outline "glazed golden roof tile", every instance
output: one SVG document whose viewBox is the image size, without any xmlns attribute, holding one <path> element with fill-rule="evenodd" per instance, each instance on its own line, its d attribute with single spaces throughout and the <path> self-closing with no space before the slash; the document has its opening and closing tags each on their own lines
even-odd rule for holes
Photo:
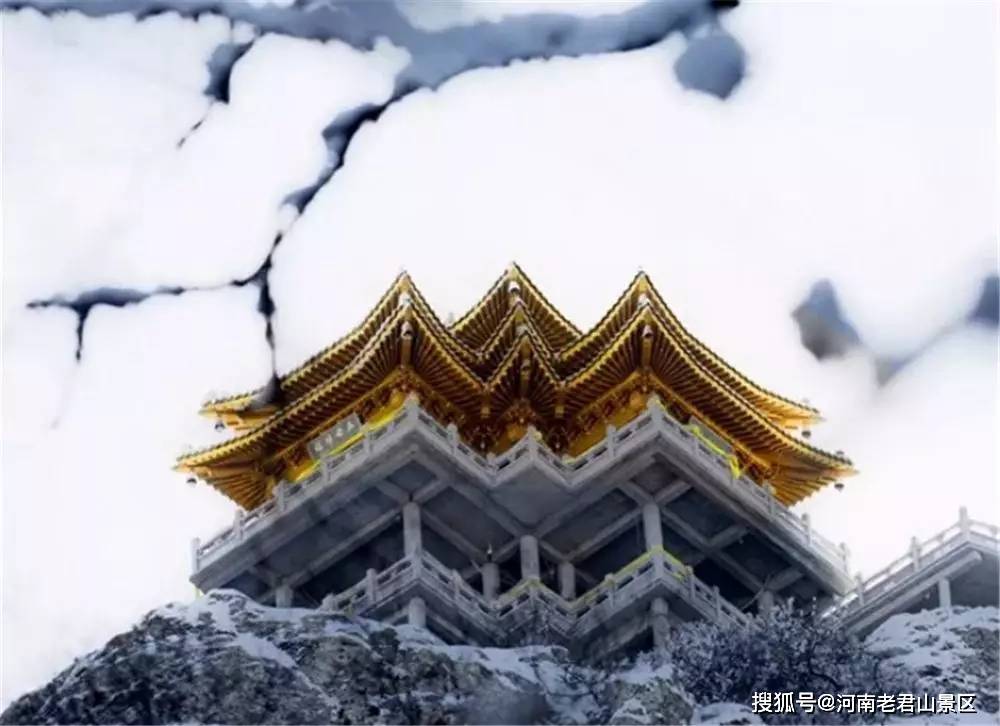
<svg viewBox="0 0 1000 726">
<path fill-rule="evenodd" d="M 580 334 L 579 330 L 552 305 L 516 264 L 511 264 L 505 273 L 491 287 L 487 294 L 451 327 L 453 334 L 471 347 L 480 348 L 496 329 L 508 310 L 512 298 L 522 300 L 552 349 L 557 350 L 573 342 Z"/>
<path fill-rule="evenodd" d="M 805 424 L 818 418 L 815 410 L 779 396 L 750 382 L 684 329 L 646 276 L 640 273 L 603 318 L 585 335 L 554 309 L 519 268 L 513 266 L 468 313 L 450 328 L 442 323 L 406 274 L 399 277 L 357 328 L 281 379 L 279 401 L 261 401 L 261 390 L 209 403 L 203 410 L 245 433 L 217 446 L 181 457 L 178 467 L 204 477 L 243 506 L 254 506 L 266 497 L 271 483 L 302 457 L 304 442 L 347 414 L 371 415 L 402 390 L 416 390 L 443 423 L 455 423 L 464 439 L 484 450 L 499 451 L 512 443 L 525 423 L 535 425 L 554 449 L 570 452 L 591 442 L 602 421 L 623 420 L 634 413 L 622 402 L 657 392 L 681 416 L 692 415 L 712 426 L 759 476 L 769 476 L 784 501 L 795 501 L 851 470 L 849 460 L 814 448 L 786 432 L 786 427 Z"/>
</svg>

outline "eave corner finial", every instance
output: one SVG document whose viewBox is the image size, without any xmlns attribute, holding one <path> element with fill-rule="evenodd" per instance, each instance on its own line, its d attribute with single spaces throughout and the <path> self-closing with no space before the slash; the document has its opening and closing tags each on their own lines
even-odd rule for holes
<svg viewBox="0 0 1000 726">
<path fill-rule="evenodd" d="M 641 265 L 636 274 L 636 282 L 638 291 L 644 295 L 649 292 L 650 286 L 650 280 L 648 275 Z"/>
</svg>

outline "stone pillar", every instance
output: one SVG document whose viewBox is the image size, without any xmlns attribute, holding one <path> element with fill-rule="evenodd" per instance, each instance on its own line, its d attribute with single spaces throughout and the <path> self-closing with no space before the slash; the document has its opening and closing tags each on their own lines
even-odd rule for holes
<svg viewBox="0 0 1000 726">
<path fill-rule="evenodd" d="M 910 556 L 914 566 L 914 569 L 917 570 L 921 568 L 921 548 L 920 543 L 916 537 L 912 537 L 910 545 Z"/>
<path fill-rule="evenodd" d="M 487 562 L 481 567 L 482 587 L 483 597 L 488 601 L 495 600 L 499 592 L 499 567 L 497 563 L 493 562 Z"/>
<path fill-rule="evenodd" d="M 963 505 L 959 510 L 959 525 L 962 535 L 967 538 L 971 530 L 971 524 L 967 508 Z"/>
<path fill-rule="evenodd" d="M 238 508 L 234 514 L 233 530 L 235 533 L 238 541 L 243 541 L 245 533 L 244 530 L 244 523 L 245 515 L 243 510 Z"/>
<path fill-rule="evenodd" d="M 765 589 L 760 592 L 758 603 L 758 612 L 762 615 L 768 615 L 774 609 L 775 601 L 775 596 L 773 591 Z"/>
<path fill-rule="evenodd" d="M 939 608 L 950 609 L 952 605 L 950 582 L 946 576 L 937 582 L 939 602 Z"/>
<path fill-rule="evenodd" d="M 539 578 L 540 568 L 540 562 L 538 544 L 537 539 L 533 536 L 529 535 L 521 536 L 520 543 L 520 552 L 521 576 L 523 580 Z"/>
<path fill-rule="evenodd" d="M 419 505 L 415 502 L 410 501 L 403 506 L 403 520 L 404 554 L 407 557 L 418 554 L 422 551 L 422 539 L 420 509 Z"/>
<path fill-rule="evenodd" d="M 199 570 L 200 562 L 200 550 L 201 544 L 199 538 L 196 537 L 191 540 L 191 570 L 192 574 L 197 572 Z"/>
<path fill-rule="evenodd" d="M 576 581 L 574 565 L 571 562 L 565 561 L 559 564 L 558 571 L 560 594 L 565 600 L 574 600 L 576 597 Z"/>
<path fill-rule="evenodd" d="M 275 606 L 278 607 L 287 608 L 292 606 L 293 594 L 293 590 L 289 584 L 281 583 L 275 590 Z"/>
<path fill-rule="evenodd" d="M 845 542 L 841 542 L 839 546 L 839 550 L 843 567 L 845 571 L 849 570 L 850 552 Z"/>
<path fill-rule="evenodd" d="M 642 506 L 642 517 L 646 551 L 657 549 L 663 548 L 663 537 L 659 506 L 651 502 Z"/>
<path fill-rule="evenodd" d="M 654 647 L 655 650 L 662 651 L 666 649 L 669 641 L 669 629 L 670 629 L 668 617 L 669 609 L 668 603 L 662 598 L 653 598 L 650 607 L 650 613 Z"/>
<path fill-rule="evenodd" d="M 426 607 L 423 599 L 418 597 L 410 599 L 407 609 L 407 614 L 408 624 L 414 626 L 422 628 L 426 628 Z"/>
</svg>

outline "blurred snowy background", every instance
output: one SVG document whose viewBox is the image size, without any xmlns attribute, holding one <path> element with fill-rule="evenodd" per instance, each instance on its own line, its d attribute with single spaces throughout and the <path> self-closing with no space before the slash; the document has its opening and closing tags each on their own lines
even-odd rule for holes
<svg viewBox="0 0 1000 726">
<path fill-rule="evenodd" d="M 997 521 L 996 4 L 988 2 L 753 2 L 717 13 L 700 2 L 346 3 L 179 2 L 180 14 L 143 0 L 72 3 L 7 3 L 2 16 L 3 201 L 2 706 L 166 600 L 188 599 L 189 542 L 229 523 L 233 505 L 209 488 L 188 486 L 170 467 L 182 449 L 222 437 L 195 412 L 208 393 L 245 391 L 294 366 L 353 326 L 404 265 L 442 316 L 462 313 L 514 259 L 583 328 L 595 322 L 642 266 L 688 328 L 760 384 L 817 405 L 827 418 L 812 440 L 851 455 L 862 474 L 801 504 L 825 536 L 849 544 L 855 569 L 871 573 L 904 550 L 911 535 L 927 536 L 950 523 L 963 503 L 975 518 Z"/>
</svg>

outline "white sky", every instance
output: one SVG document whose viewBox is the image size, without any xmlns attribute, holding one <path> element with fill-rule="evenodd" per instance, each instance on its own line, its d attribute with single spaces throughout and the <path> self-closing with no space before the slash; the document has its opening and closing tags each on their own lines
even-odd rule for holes
<svg viewBox="0 0 1000 726">
<path fill-rule="evenodd" d="M 801 347 L 789 312 L 818 277 L 831 277 L 863 336 L 882 352 L 909 350 L 968 309 L 996 256 L 996 4 L 949 0 L 938 3 L 747 3 L 725 21 L 750 55 L 749 77 L 728 102 L 683 91 L 670 71 L 680 41 L 618 56 L 533 62 L 471 73 L 402 101 L 356 137 L 343 170 L 294 225 L 275 256 L 272 278 L 279 366 L 288 369 L 353 326 L 404 265 L 440 312 L 461 313 L 514 258 L 583 327 L 595 321 L 642 265 L 689 328 L 738 367 L 769 388 L 817 403 L 828 417 L 815 439 L 852 456 L 862 472 L 843 492 L 827 491 L 805 504 L 820 532 L 851 547 L 856 567 L 870 573 L 903 551 L 911 535 L 927 536 L 951 522 L 964 502 L 978 518 L 996 520 L 996 335 L 970 329 L 950 336 L 879 392 L 866 355 L 820 365 Z M 231 105 L 208 107 L 204 61 L 231 30 L 219 20 L 45 18 L 25 11 L 3 16 L 3 187 L 2 706 L 168 599 L 188 599 L 188 542 L 211 534 L 231 518 L 232 505 L 209 490 L 188 488 L 169 468 L 178 451 L 219 437 L 195 412 L 206 392 L 252 388 L 265 378 L 269 360 L 253 289 L 194 293 L 91 313 L 80 365 L 73 360 L 75 319 L 66 311 L 25 311 L 27 300 L 101 286 L 211 285 L 250 274 L 290 214 L 277 206 L 284 194 L 310 182 L 324 161 L 319 132 L 341 109 L 385 98 L 406 53 L 384 45 L 366 54 L 338 45 L 271 37 L 252 48 L 233 76 Z M 202 116 L 206 120 L 180 151 L 175 145 Z"/>
</svg>

